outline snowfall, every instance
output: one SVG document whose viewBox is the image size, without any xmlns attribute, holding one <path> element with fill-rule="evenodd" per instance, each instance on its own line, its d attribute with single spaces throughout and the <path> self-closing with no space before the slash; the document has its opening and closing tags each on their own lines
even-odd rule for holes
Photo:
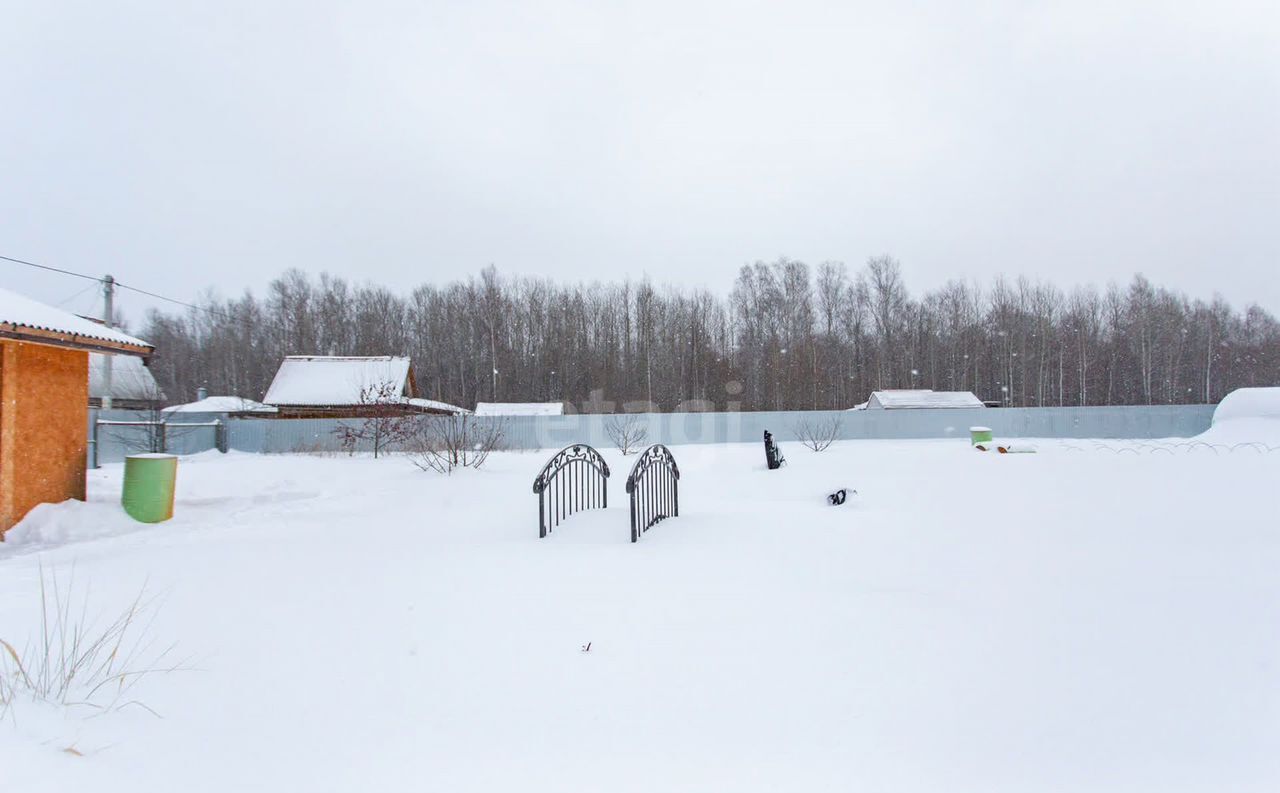
<svg viewBox="0 0 1280 793">
<path fill-rule="evenodd" d="M 541 540 L 531 482 L 551 452 L 497 453 L 481 471 L 425 474 L 400 457 L 284 456 L 209 453 L 181 459 L 175 518 L 156 526 L 134 523 L 120 509 L 121 465 L 90 472 L 90 500 L 38 507 L 0 544 L 0 637 L 19 650 L 41 643 L 41 593 L 72 603 L 70 620 L 101 625 L 124 612 L 141 592 L 153 605 L 139 625 L 138 676 L 126 693 L 73 691 L 59 705 L 16 694 L 0 721 L 0 789 L 16 791 L 813 791 L 1271 791 L 1280 789 L 1280 417 L 1243 401 L 1201 438 L 1158 441 L 1014 440 L 1035 454 L 982 453 L 957 440 L 840 442 L 820 454 L 783 442 L 788 466 L 769 472 L 760 445 L 677 445 L 681 512 L 631 544 L 624 481 L 632 459 L 608 450 L 610 508 L 574 515 Z M 823 496 L 841 486 L 858 491 L 842 506 L 827 506 Z"/>
</svg>

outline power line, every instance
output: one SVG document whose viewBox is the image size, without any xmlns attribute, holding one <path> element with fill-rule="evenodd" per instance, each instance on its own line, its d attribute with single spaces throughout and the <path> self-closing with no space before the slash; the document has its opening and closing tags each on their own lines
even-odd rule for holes
<svg viewBox="0 0 1280 793">
<path fill-rule="evenodd" d="M 114 281 L 116 288 L 125 289 L 157 299 L 196 310 L 201 311 L 226 319 L 231 319 L 231 317 L 217 310 L 189 303 L 136 287 Z M 98 283 L 105 283 L 105 279 L 81 273 L 40 264 L 8 256 L 0 255 L 0 259 L 48 271 L 94 281 Z"/>
<path fill-rule="evenodd" d="M 117 281 L 115 285 L 119 288 L 129 290 L 154 298 L 195 310 L 204 312 L 219 318 L 229 320 L 235 320 L 232 316 L 221 311 L 207 307 L 189 303 L 172 298 L 125 284 L 121 283 Z"/>
<path fill-rule="evenodd" d="M 6 256 L 0 255 L 0 259 L 44 270 L 100 282 L 103 282 L 101 278 L 71 271 Z"/>
<path fill-rule="evenodd" d="M 130 290 L 151 297 L 179 305 L 194 309 L 216 313 L 211 309 L 188 303 L 152 292 L 128 285 L 117 281 L 116 285 L 118 288 Z"/>
<path fill-rule="evenodd" d="M 76 292 L 70 296 L 54 304 L 56 307 L 61 307 L 85 294 L 91 290 L 95 289 L 96 284 L 91 284 Z"/>
</svg>

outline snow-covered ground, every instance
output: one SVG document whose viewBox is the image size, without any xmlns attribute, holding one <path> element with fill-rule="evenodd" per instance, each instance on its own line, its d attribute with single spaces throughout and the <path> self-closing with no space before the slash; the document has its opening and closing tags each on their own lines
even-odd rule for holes
<svg viewBox="0 0 1280 793">
<path fill-rule="evenodd" d="M 121 466 L 91 472 L 90 503 L 41 507 L 0 546 L 0 637 L 18 645 L 39 634 L 40 573 L 90 594 L 91 612 L 117 615 L 144 585 L 163 601 L 149 631 L 159 647 L 175 641 L 190 670 L 147 676 L 128 695 L 142 704 L 108 712 L 16 702 L 0 725 L 0 789 L 18 791 L 777 791 L 1280 790 L 1280 528 L 1276 506 L 1280 455 L 1261 446 L 1039 440 L 1037 455 L 973 452 L 964 441 L 841 442 L 819 455 L 785 443 L 789 466 L 767 472 L 759 445 L 678 447 L 682 513 L 629 544 L 624 459 L 612 452 L 611 509 L 571 517 L 548 539 L 538 540 L 532 479 L 550 453 L 496 454 L 486 469 L 445 476 L 420 472 L 402 459 L 205 454 L 182 460 L 176 518 L 164 525 L 135 525 L 118 508 Z M 858 489 L 850 503 L 829 508 L 822 497 L 841 485 Z"/>
</svg>

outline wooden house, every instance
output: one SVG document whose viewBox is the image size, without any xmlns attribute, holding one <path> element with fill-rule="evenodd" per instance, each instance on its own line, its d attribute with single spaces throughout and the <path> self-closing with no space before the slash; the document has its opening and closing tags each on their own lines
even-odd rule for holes
<svg viewBox="0 0 1280 793">
<path fill-rule="evenodd" d="M 144 359 L 152 354 L 154 348 L 144 341 L 0 287 L 0 538 L 36 504 L 84 498 L 88 435 L 86 407 L 89 401 L 89 355 L 97 354 Z"/>
</svg>

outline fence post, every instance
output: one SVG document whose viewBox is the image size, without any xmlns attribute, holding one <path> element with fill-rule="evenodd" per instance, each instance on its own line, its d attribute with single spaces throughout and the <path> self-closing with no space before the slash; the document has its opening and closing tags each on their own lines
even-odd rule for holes
<svg viewBox="0 0 1280 793">
<path fill-rule="evenodd" d="M 631 495 L 629 499 L 630 503 L 630 516 L 631 542 L 634 543 L 638 541 L 637 521 L 636 510 L 636 500 L 634 495 Z"/>
<path fill-rule="evenodd" d="M 546 528 L 545 503 L 544 493 L 542 490 L 538 490 L 539 504 L 539 538 L 545 538 L 547 533 Z"/>
</svg>

